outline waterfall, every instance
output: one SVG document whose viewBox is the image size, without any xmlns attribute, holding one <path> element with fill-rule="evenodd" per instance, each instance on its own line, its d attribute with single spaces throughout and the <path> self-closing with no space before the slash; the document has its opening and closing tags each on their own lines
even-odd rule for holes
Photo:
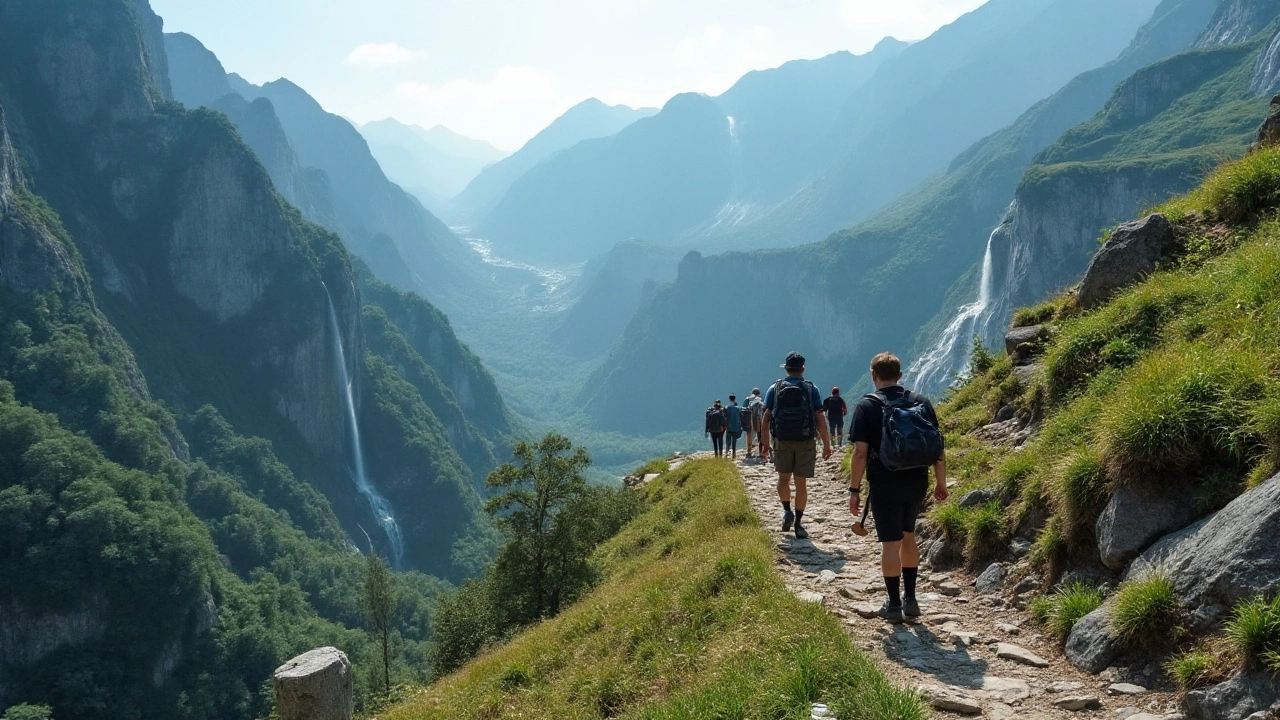
<svg viewBox="0 0 1280 720">
<path fill-rule="evenodd" d="M 349 471 L 358 491 L 368 502 L 374 518 L 386 535 L 390 552 L 390 561 L 393 568 L 399 569 L 403 555 L 403 537 L 390 502 L 380 494 L 368 479 L 362 448 L 357 417 L 354 404 L 352 384 L 347 368 L 341 332 L 333 302 L 327 286 L 323 284 L 328 304 L 329 323 L 334 338 L 333 343 L 340 374 L 339 378 L 345 393 L 345 401 L 352 451 L 353 468 Z"/>
<path fill-rule="evenodd" d="M 978 300 L 959 308 L 954 319 L 944 329 L 938 342 L 933 348 L 918 359 L 912 373 L 915 389 L 922 392 L 931 392 L 943 389 L 950 385 L 954 374 L 967 367 L 972 347 L 971 342 L 975 334 L 985 334 L 986 326 L 990 319 L 988 311 L 992 303 L 993 287 L 993 242 L 999 226 L 989 237 L 983 259 Z"/>
<path fill-rule="evenodd" d="M 730 144 L 731 182 L 732 184 L 730 202 L 735 202 L 739 200 L 743 190 L 743 181 L 744 171 L 741 144 L 736 118 L 728 115 L 727 119 Z"/>
</svg>

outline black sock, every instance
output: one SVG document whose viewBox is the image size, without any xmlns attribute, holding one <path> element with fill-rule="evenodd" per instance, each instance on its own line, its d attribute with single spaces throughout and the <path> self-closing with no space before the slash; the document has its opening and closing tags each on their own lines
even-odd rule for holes
<svg viewBox="0 0 1280 720">
<path fill-rule="evenodd" d="M 918 568 L 914 567 L 903 567 L 902 572 L 903 590 L 906 598 L 910 599 L 914 599 L 916 594 L 916 584 L 918 573 Z"/>
<path fill-rule="evenodd" d="M 884 579 L 890 602 L 891 605 L 901 605 L 900 588 L 900 577 L 895 576 L 893 577 L 885 576 Z"/>
<path fill-rule="evenodd" d="M 782 505 L 784 509 L 784 511 L 790 512 L 791 510 L 791 505 L 790 501 L 782 501 Z"/>
<path fill-rule="evenodd" d="M 797 525 L 800 525 L 804 511 L 797 509 L 795 513 L 795 521 Z"/>
</svg>

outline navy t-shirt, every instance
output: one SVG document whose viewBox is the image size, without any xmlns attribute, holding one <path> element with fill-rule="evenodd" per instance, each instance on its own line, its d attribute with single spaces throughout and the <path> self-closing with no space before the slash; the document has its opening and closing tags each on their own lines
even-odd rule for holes
<svg viewBox="0 0 1280 720">
<path fill-rule="evenodd" d="M 850 433 L 850 442 L 866 442 L 872 450 L 867 468 L 867 477 L 869 481 L 888 480 L 907 482 L 918 480 L 928 481 L 928 468 L 917 468 L 895 472 L 888 470 L 880 461 L 878 456 L 883 428 L 883 403 L 863 396 L 853 409 Z M 891 400 L 899 400 L 905 395 L 925 406 L 927 416 L 936 424 L 938 423 L 934 408 L 926 397 L 906 390 L 896 385 L 885 388 L 879 392 Z"/>
<path fill-rule="evenodd" d="M 811 405 L 816 413 L 823 410 L 823 402 L 821 394 L 815 385 L 811 385 Z M 764 399 L 765 407 L 771 411 L 775 409 L 775 384 L 771 385 L 765 394 Z M 798 385 L 804 382 L 804 378 L 789 376 L 780 380 L 791 385 Z"/>
</svg>

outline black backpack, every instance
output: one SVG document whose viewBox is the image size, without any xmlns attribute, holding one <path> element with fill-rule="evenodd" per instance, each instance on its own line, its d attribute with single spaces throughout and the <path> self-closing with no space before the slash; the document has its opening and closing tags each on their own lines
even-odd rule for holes
<svg viewBox="0 0 1280 720">
<path fill-rule="evenodd" d="M 727 425 L 724 413 L 722 409 L 718 409 L 713 406 L 706 411 L 706 420 L 705 431 L 709 433 L 716 433 L 724 431 Z"/>
<path fill-rule="evenodd" d="M 773 387 L 773 402 L 770 419 L 770 432 L 773 437 L 782 440 L 799 441 L 810 440 L 816 436 L 815 411 L 812 400 L 813 384 L 806 380 L 796 385 L 780 379 Z"/>
<path fill-rule="evenodd" d="M 864 396 L 882 404 L 882 432 L 878 459 L 891 472 L 930 467 L 942 458 L 944 447 L 943 437 L 938 427 L 929 417 L 924 403 L 911 393 L 906 393 L 898 400 L 892 400 L 878 392 Z"/>
</svg>

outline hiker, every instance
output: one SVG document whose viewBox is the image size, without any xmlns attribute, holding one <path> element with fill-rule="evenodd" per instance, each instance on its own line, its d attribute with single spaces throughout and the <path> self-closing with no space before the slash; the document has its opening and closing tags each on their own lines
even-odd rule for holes
<svg viewBox="0 0 1280 720">
<path fill-rule="evenodd" d="M 771 454 L 779 477 L 777 488 L 784 512 L 782 528 L 784 533 L 794 528 L 795 538 L 806 539 L 808 534 L 801 524 L 807 502 L 807 479 L 814 477 L 816 465 L 815 437 L 820 436 L 823 443 L 823 459 L 830 459 L 832 451 L 828 427 L 823 417 L 821 394 L 812 383 L 804 379 L 805 357 L 794 351 L 787 356 L 783 366 L 788 376 L 778 381 L 765 393 L 761 443 L 762 453 Z M 791 479 L 795 480 L 795 510 L 791 505 Z"/>
<path fill-rule="evenodd" d="M 720 400 L 716 399 L 712 407 L 706 411 L 705 433 L 711 436 L 715 458 L 723 457 L 724 437 L 727 426 L 727 420 L 724 409 Z"/>
<path fill-rule="evenodd" d="M 837 447 L 843 447 L 844 419 L 848 413 L 847 405 L 841 396 L 839 387 L 833 387 L 830 395 L 823 403 L 823 407 L 829 427 L 830 435 L 835 441 Z"/>
<path fill-rule="evenodd" d="M 737 443 L 743 432 L 744 419 L 749 424 L 749 417 L 744 409 L 737 405 L 735 394 L 729 394 L 729 404 L 724 410 L 727 420 L 727 442 L 726 453 L 731 453 L 733 458 L 737 458 Z"/>
<path fill-rule="evenodd" d="M 870 487 L 867 503 L 874 519 L 877 539 L 882 545 L 881 565 L 888 598 L 879 612 L 881 617 L 892 622 L 901 622 L 904 617 L 919 617 L 921 613 L 916 597 L 919 555 L 914 529 L 928 492 L 929 466 L 933 466 L 935 475 L 934 497 L 939 503 L 947 499 L 945 450 L 935 411 L 928 399 L 900 386 L 901 363 L 892 353 L 881 353 L 871 361 L 871 378 L 877 391 L 862 398 L 855 406 L 850 425 L 850 439 L 855 448 L 851 463 L 851 473 L 849 511 L 856 517 L 860 511 L 860 494 L 864 471 Z"/>
<path fill-rule="evenodd" d="M 759 434 L 764 410 L 763 400 L 759 388 L 754 388 L 745 403 L 743 424 L 747 440 L 746 447 L 747 451 L 746 458 L 753 458 L 753 444 Z"/>
</svg>

